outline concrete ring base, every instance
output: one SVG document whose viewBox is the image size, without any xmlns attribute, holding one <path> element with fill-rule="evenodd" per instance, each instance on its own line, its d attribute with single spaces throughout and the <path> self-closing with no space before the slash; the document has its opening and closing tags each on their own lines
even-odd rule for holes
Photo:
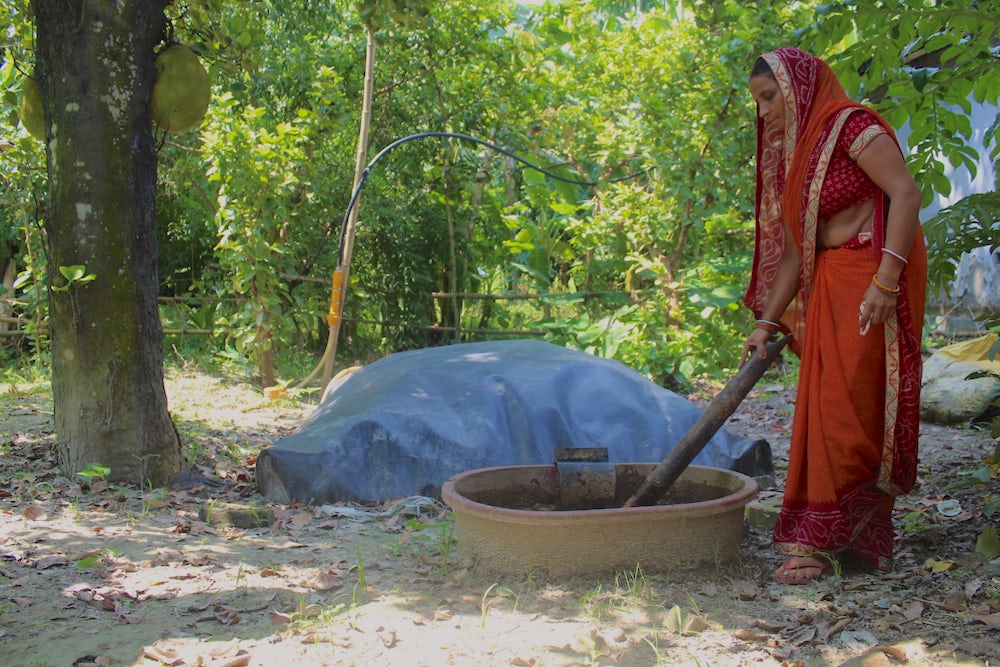
<svg viewBox="0 0 1000 667">
<path fill-rule="evenodd" d="M 641 567 L 644 572 L 670 573 L 678 571 L 720 567 L 737 559 L 744 531 L 744 507 L 757 494 L 757 482 L 739 472 L 689 465 L 658 506 L 621 507 L 654 468 L 655 464 L 615 464 L 616 484 L 616 506 L 610 508 L 557 511 L 553 509 L 558 492 L 558 476 L 555 465 L 495 467 L 470 471 L 454 476 L 442 486 L 442 499 L 453 509 L 456 537 L 461 557 L 473 566 L 493 572 L 521 576 L 539 572 L 554 577 L 613 572 Z"/>
</svg>

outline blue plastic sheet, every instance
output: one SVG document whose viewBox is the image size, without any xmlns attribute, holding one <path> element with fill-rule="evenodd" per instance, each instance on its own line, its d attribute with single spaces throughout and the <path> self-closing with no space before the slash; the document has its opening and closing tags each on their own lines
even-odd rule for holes
<svg viewBox="0 0 1000 667">
<path fill-rule="evenodd" d="M 702 410 L 683 397 L 661 387 L 621 363 L 539 341 L 515 340 L 461 344 L 392 354 L 345 377 L 328 388 L 320 405 L 294 434 L 261 451 L 255 469 L 260 492 L 272 502 L 322 504 L 344 501 L 375 503 L 411 495 L 438 495 L 442 483 L 459 472 L 496 466 L 551 464 L 556 447 L 607 447 L 611 462 L 660 462 L 699 418 Z M 768 442 L 737 437 L 721 429 L 691 463 L 727 469 L 754 476 L 774 473 Z"/>
</svg>

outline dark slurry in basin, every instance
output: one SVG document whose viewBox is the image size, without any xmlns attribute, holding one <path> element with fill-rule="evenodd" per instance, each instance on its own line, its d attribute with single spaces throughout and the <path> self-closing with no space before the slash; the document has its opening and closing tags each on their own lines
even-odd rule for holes
<svg viewBox="0 0 1000 667">
<path fill-rule="evenodd" d="M 553 490 L 557 483 L 553 469 L 552 475 L 547 471 L 539 478 L 527 479 L 513 475 L 507 476 L 505 485 L 490 488 L 462 489 L 466 498 L 474 502 L 496 507 L 518 510 L 541 511 L 556 511 L 557 498 Z M 725 497 L 732 492 L 728 487 L 679 479 L 656 505 L 678 505 L 710 501 Z M 616 472 L 615 506 L 621 508 L 645 479 L 645 475 L 626 465 L 621 465 Z"/>
</svg>

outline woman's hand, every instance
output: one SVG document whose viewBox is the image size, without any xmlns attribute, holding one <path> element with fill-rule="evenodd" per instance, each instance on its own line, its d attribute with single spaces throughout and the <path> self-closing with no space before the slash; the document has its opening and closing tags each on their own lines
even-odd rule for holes
<svg viewBox="0 0 1000 667">
<path fill-rule="evenodd" d="M 762 359 L 767 357 L 766 343 L 770 340 L 772 333 L 769 329 L 762 327 L 757 327 L 749 334 L 744 343 L 743 348 L 743 353 L 741 357 L 741 367 L 755 352 Z"/>
<path fill-rule="evenodd" d="M 859 333 L 864 336 L 871 326 L 884 323 L 895 315 L 898 295 L 888 294 L 880 289 L 873 283 L 866 290 L 859 309 Z"/>
</svg>

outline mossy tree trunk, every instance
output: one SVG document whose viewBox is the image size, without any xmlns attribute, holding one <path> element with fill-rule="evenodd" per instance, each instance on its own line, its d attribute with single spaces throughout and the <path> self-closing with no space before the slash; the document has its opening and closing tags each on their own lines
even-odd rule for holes
<svg viewBox="0 0 1000 667">
<path fill-rule="evenodd" d="M 158 285 L 155 200 L 156 154 L 148 105 L 155 77 L 154 48 L 163 34 L 165 0 L 76 0 L 32 0 L 37 32 L 36 72 L 41 88 L 45 115 L 49 199 L 46 220 L 52 352 L 52 384 L 60 466 L 70 476 L 92 462 L 111 468 L 112 481 L 164 485 L 181 467 L 180 439 L 168 413 L 163 378 L 162 330 L 156 303 Z M 94 275 L 91 281 L 67 279 L 62 267 L 83 266 L 82 276 Z"/>
</svg>

